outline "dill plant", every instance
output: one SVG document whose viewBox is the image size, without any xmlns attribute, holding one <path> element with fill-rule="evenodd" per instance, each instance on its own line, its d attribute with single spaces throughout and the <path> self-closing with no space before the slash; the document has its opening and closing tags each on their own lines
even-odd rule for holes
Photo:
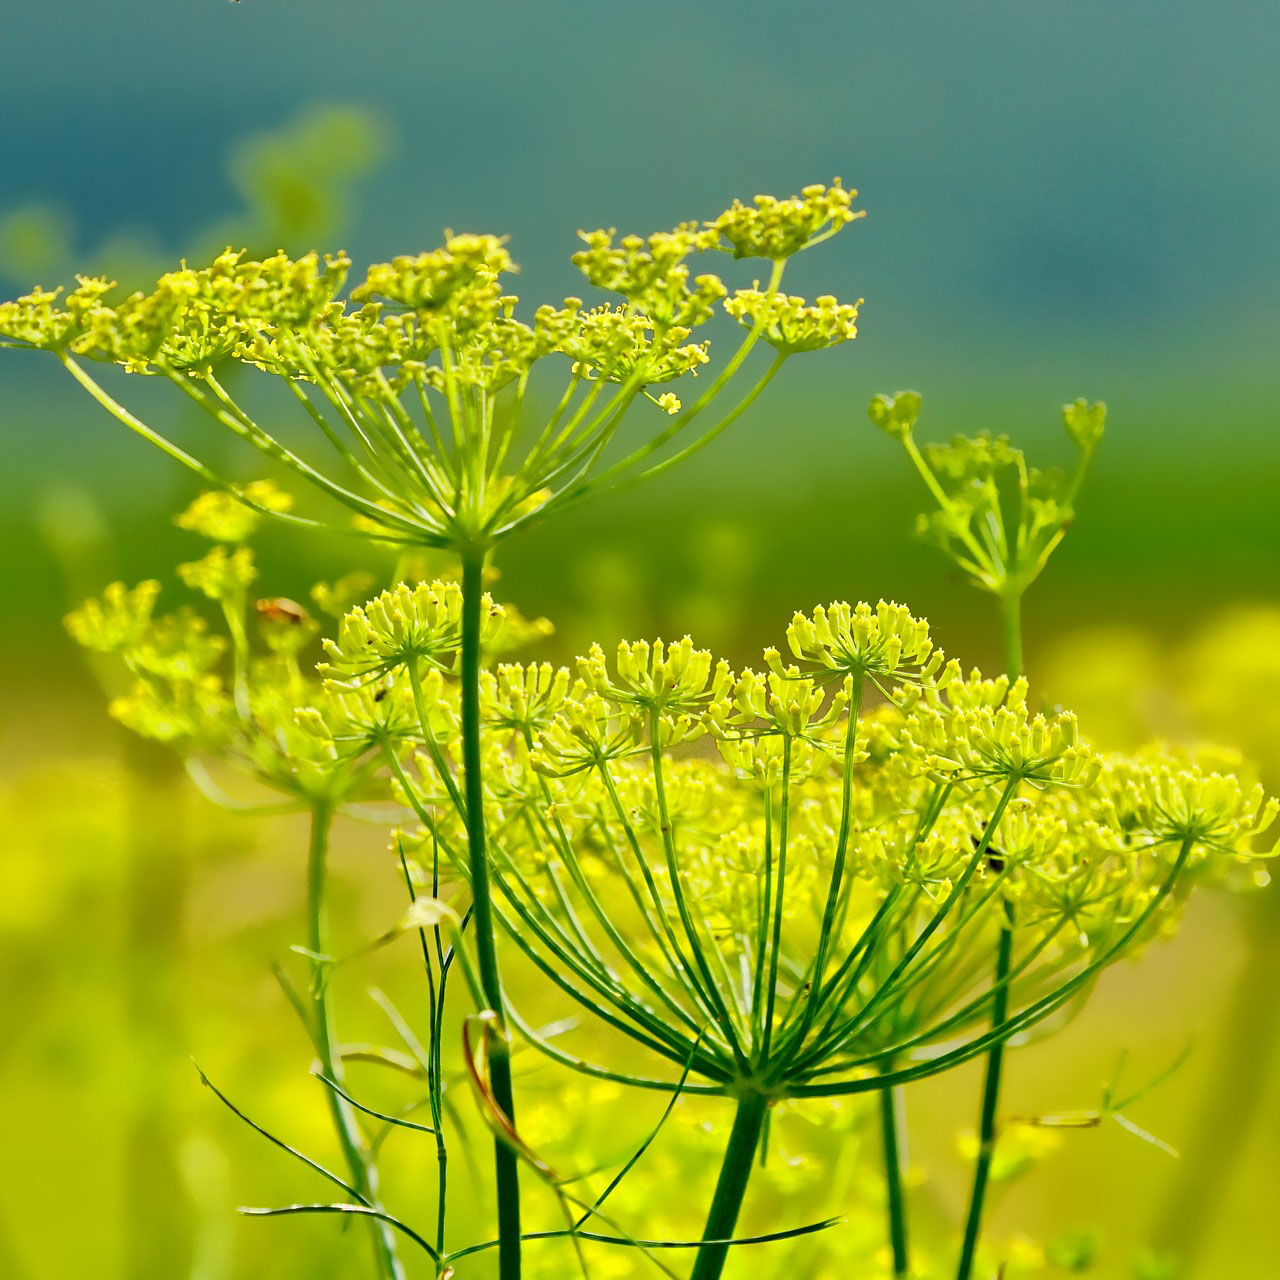
<svg viewBox="0 0 1280 1280">
<path fill-rule="evenodd" d="M 693 1280 L 717 1280 L 733 1245 L 789 1238 L 829 1223 L 744 1238 L 735 1232 L 772 1111 L 783 1101 L 876 1095 L 884 1144 L 889 1251 L 897 1278 L 913 1269 L 898 1149 L 901 1088 L 979 1057 L 986 1061 L 976 1169 L 956 1279 L 972 1276 L 991 1168 L 1004 1045 L 1085 993 L 1094 976 L 1171 924 L 1193 884 L 1242 876 L 1276 810 L 1259 790 L 1171 751 L 1101 756 L 1079 738 L 1073 715 L 1036 713 L 1022 674 L 1021 601 L 1062 538 L 1106 416 L 1082 401 L 1064 413 L 1080 459 L 1071 475 L 1034 471 L 1007 441 L 984 436 L 921 450 L 914 441 L 919 396 L 877 397 L 871 418 L 904 446 L 938 506 L 921 527 L 1000 606 L 1008 670 L 992 679 L 943 659 L 923 621 L 898 604 L 834 604 L 798 614 L 757 670 L 734 671 L 688 640 L 593 648 L 573 670 L 499 660 L 540 631 L 484 593 L 486 564 L 504 540 L 563 509 L 659 473 L 710 442 L 753 403 L 789 358 L 854 338 L 858 305 L 781 293 L 786 259 L 835 233 L 855 216 L 839 183 L 781 201 L 765 198 L 645 239 L 590 232 L 575 260 L 591 284 L 622 299 L 593 309 L 574 297 L 521 321 L 501 278 L 514 268 L 499 238 L 451 235 L 443 249 L 374 266 L 344 299 L 346 258 L 221 255 L 209 268 L 168 273 L 152 292 L 112 302 L 109 281 L 84 279 L 65 297 L 40 290 L 0 308 L 4 344 L 49 350 L 103 408 L 213 486 L 179 520 L 216 545 L 178 573 L 222 614 L 220 636 L 193 610 L 156 616 L 157 584 L 115 585 L 69 619 L 78 640 L 122 657 L 136 684 L 112 709 L 128 726 L 177 746 L 208 791 L 202 757 L 236 764 L 311 816 L 308 897 L 310 993 L 291 995 L 311 1032 L 346 1170 L 338 1175 L 293 1151 L 352 1198 L 274 1211 L 366 1217 L 380 1276 L 404 1275 L 397 1233 L 447 1277 L 462 1260 L 496 1249 L 503 1280 L 519 1275 L 523 1239 L 594 1241 L 634 1249 L 669 1276 L 662 1249 L 694 1247 Z M 729 1099 L 735 1113 L 700 1241 L 637 1239 L 602 1208 L 652 1138 L 594 1201 L 576 1197 L 523 1138 L 513 1097 L 508 1023 L 549 1057 L 582 1074 L 627 1087 Z M 328 832 L 335 813 L 372 799 L 402 816 L 391 840 L 414 902 L 394 936 L 418 935 L 429 994 L 428 1126 L 367 1108 L 348 1091 L 334 1031 L 324 907 Z M 249 538 L 260 516 L 312 530 L 337 528 L 332 517 L 295 512 L 292 495 L 269 481 L 237 486 L 133 413 L 90 370 L 95 361 L 161 379 L 288 476 L 348 510 L 347 531 L 380 547 L 445 549 L 457 558 L 460 581 L 423 581 L 405 567 L 371 600 L 369 579 L 319 587 L 314 602 L 334 619 L 318 669 L 302 657 L 321 628 L 293 601 L 256 598 Z M 465 1021 L 465 1065 L 495 1137 L 498 1239 L 448 1247 L 443 1048 L 446 978 L 460 968 L 481 1012 Z M 499 929 L 576 1009 L 650 1054 L 651 1068 L 598 1060 L 537 1029 L 504 997 L 498 965 Z M 359 1116 L 433 1136 L 438 1164 L 435 1224 L 421 1231 L 384 1207 Z M 327 460 L 296 451 L 254 414 L 223 371 L 244 364 L 282 384 Z M 521 1223 L 517 1171 L 521 1160 L 556 1192 L 566 1227 L 530 1232 Z M 714 249 L 770 263 L 766 284 L 734 291 L 688 264 Z M 708 344 L 692 336 L 721 306 L 746 332 L 714 374 Z M 670 418 L 627 450 L 619 433 L 643 401 Z M 470 886 L 464 914 L 440 900 L 449 867 Z M 758 345 L 774 353 L 744 389 L 739 374 Z M 685 406 L 674 388 L 702 369 L 707 380 Z M 541 398 L 538 384 L 557 369 L 557 393 Z"/>
<path fill-rule="evenodd" d="M 729 1096 L 736 1113 L 694 1271 L 699 1280 L 720 1275 L 771 1106 L 781 1100 L 883 1092 L 978 1057 L 1058 1010 L 1175 913 L 1192 881 L 1252 858 L 1252 839 L 1275 815 L 1260 793 L 1172 758 L 1098 758 L 1078 741 L 1073 717 L 1032 714 L 1025 681 L 967 675 L 933 648 L 926 626 L 897 605 L 835 605 L 796 617 L 787 633 L 789 660 L 770 650 L 762 671 L 734 673 L 691 644 L 623 643 L 612 665 L 598 648 L 581 660 L 578 672 L 501 664 L 484 682 L 490 844 L 498 914 L 510 935 L 557 988 L 668 1067 L 666 1076 L 585 1060 L 519 1022 L 523 1033 L 565 1066 L 637 1087 Z M 466 831 L 449 781 L 458 769 L 443 735 L 395 778 L 423 828 L 417 844 L 462 862 Z M 358 682 L 368 674 L 366 614 L 358 609 L 331 648 L 333 673 Z M 456 718 L 457 691 L 441 680 L 433 723 Z"/>
<path fill-rule="evenodd" d="M 39 289 L 0 308 L 0 345 L 50 351 L 89 395 L 120 422 L 249 510 L 310 530 L 334 527 L 330 518 L 300 515 L 221 475 L 126 407 L 87 366 L 103 363 L 165 380 L 213 421 L 355 518 L 348 531 L 378 543 L 447 549 L 457 557 L 461 578 L 459 633 L 461 793 L 466 806 L 474 943 L 483 1002 L 494 1017 L 488 1064 L 495 1108 L 511 1122 L 516 1120 L 486 852 L 479 689 L 485 563 L 500 542 L 558 510 L 660 473 L 709 443 L 750 407 L 790 358 L 855 338 L 858 306 L 824 295 L 812 304 L 780 291 L 786 261 L 853 222 L 852 193 L 835 181 L 784 200 L 768 196 L 645 238 L 592 231 L 574 260 L 592 287 L 621 300 L 589 308 L 577 297 L 539 307 L 528 322 L 515 318 L 518 299 L 504 291 L 502 278 L 516 269 L 501 238 L 450 234 L 441 249 L 371 266 L 362 283 L 341 297 L 350 263 L 344 254 L 254 259 L 229 249 L 202 270 L 185 266 L 160 278 L 153 291 L 116 299 L 113 281 L 82 276 L 68 293 Z M 288 387 L 302 420 L 324 442 L 325 460 L 295 451 L 246 404 L 225 370 L 250 365 Z M 504 1278 L 519 1275 L 521 1228 L 516 1155 L 501 1137 L 494 1147 Z M 710 364 L 710 343 L 692 338 L 721 305 L 746 330 L 737 348 L 686 406 L 669 386 Z M 768 263 L 768 280 L 733 292 L 712 272 L 693 274 L 689 262 L 713 250 Z M 645 400 L 671 418 L 619 458 L 608 451 L 635 405 Z M 551 413 L 529 412 L 536 374 L 559 381 Z M 744 391 L 738 375 L 757 344 L 773 351 L 765 367 Z M 323 841 L 314 852 L 313 921 L 323 894 Z M 241 716 L 249 710 L 244 679 L 236 675 Z M 236 575 L 233 555 L 210 573 Z"/>
</svg>

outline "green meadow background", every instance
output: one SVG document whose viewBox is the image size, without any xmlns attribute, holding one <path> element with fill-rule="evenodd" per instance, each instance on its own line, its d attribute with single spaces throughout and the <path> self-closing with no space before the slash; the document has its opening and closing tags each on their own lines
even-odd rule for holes
<svg viewBox="0 0 1280 1280">
<path fill-rule="evenodd" d="M 1012 433 L 1037 462 L 1067 458 L 1058 409 L 1079 395 L 1108 401 L 1111 422 L 1068 539 L 1027 601 L 1028 667 L 1042 697 L 1074 705 L 1105 746 L 1156 734 L 1242 746 L 1280 789 L 1280 300 L 1279 27 L 1257 2 L 758 3 L 510 4 L 416 0 L 7 1 L 0 17 L 0 293 L 104 270 L 130 282 L 232 243 L 259 251 L 346 248 L 358 264 L 435 245 L 445 228 L 509 233 L 522 298 L 554 301 L 581 288 L 569 260 L 579 226 L 647 231 L 718 212 L 731 199 L 843 177 L 869 216 L 795 265 L 788 289 L 866 299 L 857 342 L 794 362 L 742 422 L 685 467 L 609 505 L 587 506 L 503 551 L 499 592 L 558 625 L 545 656 L 565 659 L 590 640 L 685 632 L 741 663 L 779 639 L 792 610 L 833 599 L 899 599 L 929 617 L 949 653 L 994 665 L 999 644 L 986 605 L 910 534 L 920 497 L 899 451 L 864 416 L 871 394 L 910 386 L 924 392 L 923 439 L 986 428 Z M 242 1129 L 198 1084 L 192 1057 L 253 1112 L 323 1154 L 329 1141 L 303 1043 L 269 971 L 301 934 L 299 830 L 220 814 L 191 792 L 174 763 L 112 726 L 97 678 L 60 628 L 68 604 L 115 578 L 163 577 L 197 551 L 169 520 L 196 492 L 186 476 L 91 405 L 46 356 L 5 351 L 0 364 L 0 1276 L 7 1280 L 336 1280 L 363 1275 L 363 1241 L 325 1221 L 244 1222 L 233 1208 L 319 1196 L 306 1174 Z M 1007 1113 L 1021 1116 L 1093 1107 L 1121 1052 L 1140 1081 L 1193 1045 L 1184 1067 L 1135 1108 L 1135 1119 L 1183 1153 L 1176 1159 L 1109 1124 L 1071 1132 L 1046 1162 L 1001 1194 L 993 1226 L 1002 1237 L 1097 1234 L 1096 1276 L 1127 1280 L 1143 1251 L 1181 1250 L 1186 1280 L 1265 1280 L 1280 1268 L 1279 894 L 1197 904 L 1179 937 L 1105 979 L 1090 1010 L 1058 1037 L 1012 1057 Z M 912 1094 L 922 1220 L 942 1236 L 962 1205 L 965 1170 L 955 1135 L 973 1125 L 977 1078 L 965 1072 Z M 380 834 L 351 827 L 341 838 L 339 930 L 353 945 L 394 923 L 401 904 Z M 277 532 L 263 538 L 264 591 L 295 595 L 359 553 Z M 369 985 L 417 999 L 409 955 L 384 953 L 345 992 L 352 1038 L 387 1035 Z M 430 1154 L 394 1138 L 387 1155 L 407 1212 L 430 1203 Z M 557 1079 L 530 1061 L 546 1142 L 568 1141 Z M 758 1250 L 740 1255 L 734 1275 L 807 1273 Z M 158 424 L 196 439 L 180 407 L 141 388 Z M 239 476 L 259 473 L 220 439 L 206 452 Z M 457 1228 L 484 1219 L 463 1179 Z M 562 1013 L 530 979 L 528 1000 Z"/>
</svg>

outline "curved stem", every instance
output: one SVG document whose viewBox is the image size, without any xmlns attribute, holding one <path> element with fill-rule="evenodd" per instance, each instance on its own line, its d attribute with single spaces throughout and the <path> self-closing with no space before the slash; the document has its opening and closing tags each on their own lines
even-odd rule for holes
<svg viewBox="0 0 1280 1280">
<path fill-rule="evenodd" d="M 752 1090 L 739 1099 L 722 1166 L 703 1234 L 704 1243 L 699 1249 L 690 1280 L 720 1280 L 729 1249 L 728 1240 L 733 1237 L 744 1196 L 750 1178 L 768 1107 L 766 1096 Z"/>
<path fill-rule="evenodd" d="M 903 1099 L 900 1089 L 893 1086 L 886 1086 L 878 1091 L 886 1189 L 886 1204 L 895 1280 L 902 1280 L 909 1275 L 909 1256 L 907 1218 L 902 1175 L 905 1129 L 901 1112 Z M 881 1070 L 890 1071 L 893 1064 L 885 1063 Z"/>
<path fill-rule="evenodd" d="M 467 549 L 461 556 L 463 606 L 460 665 L 463 772 L 469 868 L 473 899 L 474 940 L 481 991 L 498 1022 L 489 1053 L 490 1086 L 495 1103 L 514 1127 L 515 1115 L 510 1059 L 510 1048 L 497 955 L 483 805 L 480 698 L 481 640 L 484 550 Z M 495 1170 L 499 1235 L 499 1275 L 502 1280 L 519 1280 L 521 1273 L 521 1235 L 517 1156 L 502 1138 L 495 1138 Z"/>
<path fill-rule="evenodd" d="M 327 962 L 328 939 L 326 897 L 328 847 L 333 811 L 326 803 L 316 801 L 311 812 L 307 878 L 308 950 L 313 954 L 312 1027 L 314 1042 L 323 1075 L 341 1086 L 343 1082 L 343 1064 L 338 1052 L 329 997 Z M 355 1189 L 372 1205 L 377 1206 L 377 1174 L 350 1104 L 332 1088 L 326 1091 L 332 1122 Z M 404 1272 L 399 1261 L 393 1229 L 386 1221 L 375 1218 L 370 1223 L 377 1274 L 387 1280 L 403 1280 Z"/>
</svg>

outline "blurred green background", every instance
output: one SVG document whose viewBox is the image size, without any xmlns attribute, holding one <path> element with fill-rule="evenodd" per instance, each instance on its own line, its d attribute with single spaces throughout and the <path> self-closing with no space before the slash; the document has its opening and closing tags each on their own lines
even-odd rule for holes
<svg viewBox="0 0 1280 1280">
<path fill-rule="evenodd" d="M 909 535 L 919 497 L 901 456 L 864 418 L 870 394 L 912 385 L 925 393 L 924 439 L 987 427 L 1014 433 L 1038 461 L 1064 457 L 1057 407 L 1080 394 L 1109 401 L 1112 426 L 1080 503 L 1080 520 L 1028 602 L 1028 666 L 1046 696 L 1074 703 L 1104 741 L 1159 733 L 1242 744 L 1280 781 L 1280 557 L 1277 350 L 1280 32 L 1257 3 L 770 5 L 745 0 L 639 6 L 286 0 L 9 4 L 0 29 L 0 287 L 6 296 L 101 269 L 130 280 L 235 242 L 260 250 L 346 247 L 359 265 L 436 244 L 444 228 L 509 233 L 522 297 L 552 301 L 581 287 L 569 260 L 579 226 L 645 231 L 840 174 L 869 216 L 796 266 L 789 289 L 866 298 L 858 342 L 794 364 L 742 423 L 686 467 L 607 507 L 588 507 L 518 543 L 503 559 L 503 591 L 559 626 L 550 656 L 567 656 L 591 637 L 686 632 L 740 662 L 776 640 L 792 609 L 835 598 L 899 598 L 930 617 L 942 645 L 966 661 L 994 661 L 998 642 L 982 603 Z M 68 602 L 116 577 L 162 576 L 192 549 L 168 519 L 195 491 L 183 474 L 96 410 L 46 357 L 8 352 L 0 363 L 0 647 L 3 657 L 0 1037 L 0 1277 L 229 1280 L 359 1275 L 363 1254 L 323 1222 L 241 1223 L 231 1207 L 312 1194 L 197 1088 L 190 1055 L 299 1138 L 324 1149 L 323 1110 L 268 967 L 297 938 L 297 830 L 218 815 L 183 785 L 172 763 L 124 740 L 58 621 Z M 1121 1048 L 1150 1075 L 1198 1032 L 1190 1063 L 1143 1106 L 1142 1122 L 1185 1151 L 1180 1164 L 1114 1130 L 1083 1132 L 1000 1203 L 998 1229 L 1046 1237 L 1094 1226 L 1104 1247 L 1095 1275 L 1128 1277 L 1134 1253 L 1153 1244 L 1187 1246 L 1196 1278 L 1272 1276 L 1279 1260 L 1280 1100 L 1273 1040 L 1280 909 L 1212 900 L 1195 909 L 1179 939 L 1108 981 L 1086 1019 L 1014 1061 L 1008 1109 L 1018 1114 L 1092 1105 Z M 919 1089 L 919 1149 L 939 1222 L 958 1209 L 964 1179 L 953 1135 L 972 1124 L 973 1079 Z M 368 937 L 395 917 L 399 898 L 377 838 L 353 831 L 343 866 L 345 936 Z M 275 533 L 263 547 L 271 589 L 293 594 L 355 553 Z M 412 985 L 389 955 L 375 979 L 412 997 Z M 1250 1093 L 1249 1107 L 1206 1115 L 1205 1101 Z M 383 1034 L 355 985 L 351 1018 Z M 426 1167 L 406 1150 L 403 1178 Z"/>
</svg>

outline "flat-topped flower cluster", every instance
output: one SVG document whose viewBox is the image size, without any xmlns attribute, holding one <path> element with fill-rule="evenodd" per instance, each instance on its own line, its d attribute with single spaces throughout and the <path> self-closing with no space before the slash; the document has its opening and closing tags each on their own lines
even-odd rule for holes
<svg viewBox="0 0 1280 1280">
<path fill-rule="evenodd" d="M 1014 923 L 1009 1022 L 1028 1026 L 1061 1005 L 1088 977 L 1172 923 L 1191 883 L 1253 868 L 1256 838 L 1277 813 L 1259 789 L 1174 752 L 1098 757 L 1079 739 L 1073 715 L 1032 713 L 1025 681 L 966 674 L 932 645 L 927 625 L 897 604 L 836 604 L 795 616 L 786 634 L 788 657 L 769 649 L 761 670 L 734 671 L 689 641 L 621 643 L 612 663 L 598 646 L 570 669 L 499 662 L 482 675 L 485 805 L 500 913 L 511 935 L 556 985 L 671 1063 L 688 1064 L 715 1090 L 747 1077 L 781 1093 L 851 1092 L 886 1060 L 921 1074 L 979 1051 L 988 1038 L 990 954 L 1000 928 Z M 399 585 L 342 615 L 317 675 L 302 672 L 296 654 L 318 629 L 308 615 L 277 600 L 257 605 L 268 654 L 247 661 L 247 710 L 238 714 L 233 684 L 216 670 L 234 640 L 213 636 L 192 610 L 155 617 L 156 583 L 114 586 L 70 619 L 81 642 L 123 654 L 136 685 L 113 709 L 131 727 L 194 752 L 231 757 L 286 794 L 336 778 L 359 779 L 359 797 L 395 799 L 415 816 L 396 839 L 425 858 L 444 854 L 466 875 L 465 807 L 459 785 L 459 587 L 450 581 Z M 484 648 L 493 658 L 546 632 L 486 598 Z M 209 592 L 209 572 L 184 565 L 183 578 Z M 250 573 L 216 592 L 247 590 Z"/>
<path fill-rule="evenodd" d="M 759 341 L 774 348 L 775 359 L 741 404 L 677 456 L 713 437 L 760 392 L 786 358 L 854 339 L 858 305 L 823 296 L 813 305 L 778 291 L 785 259 L 826 239 L 855 218 L 851 192 L 835 181 L 784 200 L 763 196 L 715 217 L 643 237 L 602 230 L 580 234 L 585 246 L 572 260 L 603 298 L 595 306 L 573 296 L 522 319 L 505 279 L 517 270 L 500 236 L 449 233 L 441 248 L 373 265 L 344 297 L 351 261 L 344 253 L 256 259 L 229 249 L 204 268 L 183 266 L 160 277 L 153 290 L 121 297 L 110 279 L 83 276 L 69 292 L 39 288 L 0 307 L 0 344 L 52 351 L 105 408 L 156 443 L 162 440 L 111 396 L 81 362 L 115 364 L 131 372 L 168 378 L 218 423 L 361 517 L 365 534 L 457 548 L 488 544 L 547 509 L 636 471 L 709 407 Z M 340 466 L 303 457 L 282 443 L 225 384 L 224 369 L 249 365 L 285 381 Z M 672 384 L 696 375 L 711 362 L 710 341 L 693 335 L 722 309 L 748 330 L 732 356 L 687 409 Z M 630 406 L 647 399 L 675 418 L 626 458 L 598 465 Z M 769 283 L 732 291 L 719 276 L 691 265 L 713 251 L 769 262 Z M 522 405 L 536 366 L 556 379 L 543 399 L 555 407 L 523 433 Z M 163 440 L 163 447 L 208 480 L 218 478 L 202 462 Z M 250 507 L 253 494 L 225 482 Z"/>
<path fill-rule="evenodd" d="M 511 936 L 559 988 L 672 1064 L 691 1065 L 705 1088 L 728 1091 L 746 1078 L 781 1095 L 858 1091 L 887 1063 L 923 1075 L 979 1052 L 990 1040 L 990 957 L 1001 929 L 1012 924 L 1014 951 L 1007 984 L 1010 1027 L 1029 1026 L 1060 1006 L 1100 969 L 1171 924 L 1194 881 L 1252 874 L 1256 838 L 1277 812 L 1258 789 L 1176 752 L 1098 757 L 1079 738 L 1074 716 L 1031 712 L 1026 682 L 968 674 L 933 646 L 926 623 L 884 601 L 877 606 L 837 604 L 796 615 L 786 632 L 787 656 L 767 650 L 761 669 L 736 672 L 689 641 L 622 643 L 612 663 L 597 646 L 572 671 L 543 664 L 492 664 L 482 677 L 485 805 L 498 910 Z M 230 641 L 211 636 L 192 611 L 154 617 L 157 584 L 113 588 L 72 617 L 82 642 L 122 653 L 137 682 L 114 712 L 134 728 L 196 752 L 229 755 L 287 794 L 323 778 L 359 780 L 358 797 L 393 799 L 413 814 L 396 840 L 426 861 L 444 855 L 466 876 L 465 805 L 459 783 L 459 588 L 451 581 L 400 585 L 343 614 L 317 676 L 302 673 L 296 654 L 317 627 L 276 601 L 257 608 L 269 654 L 242 662 L 251 694 L 238 714 L 233 681 L 216 672 Z M 492 659 L 546 631 L 485 599 L 484 647 Z M 182 575 L 207 590 L 208 573 Z"/>
</svg>

